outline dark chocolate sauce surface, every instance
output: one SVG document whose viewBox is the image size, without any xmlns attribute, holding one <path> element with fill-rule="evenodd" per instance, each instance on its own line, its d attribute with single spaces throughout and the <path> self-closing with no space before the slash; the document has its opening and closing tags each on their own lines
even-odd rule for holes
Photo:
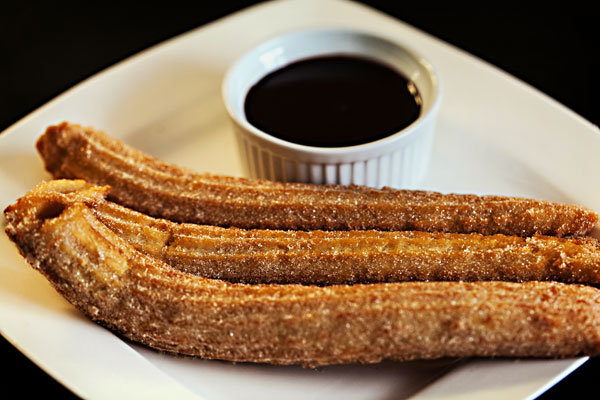
<svg viewBox="0 0 600 400">
<path fill-rule="evenodd" d="M 321 147 L 338 147 L 362 144 L 383 138 L 398 132 L 416 120 L 421 113 L 421 98 L 414 84 L 398 72 L 385 65 L 366 59 L 347 56 L 329 56 L 298 61 L 273 72 L 265 77 L 250 89 L 245 100 L 245 112 L 247 120 L 257 128 L 275 137 L 298 144 Z"/>
</svg>

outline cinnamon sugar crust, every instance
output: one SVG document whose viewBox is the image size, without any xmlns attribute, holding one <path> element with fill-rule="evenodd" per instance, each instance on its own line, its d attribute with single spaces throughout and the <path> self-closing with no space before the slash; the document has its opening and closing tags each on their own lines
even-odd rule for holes
<svg viewBox="0 0 600 400">
<path fill-rule="evenodd" d="M 214 359 L 312 366 L 355 362 L 370 363 L 386 359 L 404 360 L 475 356 L 548 357 L 565 357 L 583 354 L 592 355 L 600 353 L 600 290 L 591 287 L 550 282 L 413 282 L 324 286 L 241 284 L 209 279 L 179 271 L 156 259 L 139 252 L 100 221 L 93 212 L 94 201 L 82 200 L 99 192 L 90 186 L 72 196 L 81 198 L 64 203 L 59 200 L 70 194 L 66 188 L 58 195 L 25 197 L 6 209 L 7 233 L 34 268 L 41 272 L 66 299 L 95 321 L 133 340 L 160 350 Z"/>
<path fill-rule="evenodd" d="M 205 277 L 244 283 L 292 283 L 324 285 L 408 281 L 432 281 L 461 280 L 465 281 L 498 280 L 511 281 L 552 280 L 570 283 L 600 284 L 600 242 L 592 238 L 561 238 L 538 235 L 526 238 L 516 236 L 417 232 L 348 231 L 308 231 L 250 230 L 181 223 L 154 218 L 105 200 L 109 188 L 96 186 L 82 181 L 56 180 L 38 185 L 19 202 L 53 201 L 63 207 L 75 202 L 85 202 L 100 221 L 137 250 L 160 260 L 179 270 Z"/>
<path fill-rule="evenodd" d="M 111 186 L 110 199 L 126 206 L 151 215 L 181 222 L 189 222 L 227 227 L 308 230 L 366 230 L 371 229 L 391 231 L 415 230 L 419 231 L 517 235 L 525 237 L 536 234 L 560 236 L 585 235 L 596 225 L 598 218 L 596 213 L 583 207 L 530 199 L 499 196 L 482 196 L 388 189 L 376 189 L 357 186 L 317 185 L 294 183 L 285 183 L 203 174 L 160 161 L 130 147 L 98 130 L 65 122 L 48 128 L 36 144 L 47 170 L 56 178 L 83 179 L 95 184 Z"/>
</svg>

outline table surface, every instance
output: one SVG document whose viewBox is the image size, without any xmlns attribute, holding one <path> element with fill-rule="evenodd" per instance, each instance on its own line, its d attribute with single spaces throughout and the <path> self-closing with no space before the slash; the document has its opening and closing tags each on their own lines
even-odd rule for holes
<svg viewBox="0 0 600 400">
<path fill-rule="evenodd" d="M 105 5 L 94 7 L 81 3 L 60 6 L 39 2 L 10 2 L 0 15 L 0 47 L 4 59 L 0 66 L 0 131 L 80 81 L 127 57 L 164 40 L 222 17 L 257 2 L 228 0 L 185 6 L 170 2 L 159 7 L 144 7 L 134 4 Z M 597 95 L 599 87 L 598 83 L 597 30 L 592 20 L 593 12 L 572 2 L 569 8 L 545 5 L 543 9 L 521 4 L 510 9 L 506 4 L 491 6 L 487 3 L 467 6 L 450 3 L 439 7 L 433 13 L 431 5 L 406 4 L 406 2 L 362 1 L 367 4 L 456 46 L 506 71 L 559 101 L 596 125 L 600 123 Z M 5 340 L 0 340 L 0 353 L 9 369 L 2 377 L 7 389 L 25 396 L 43 392 L 51 397 L 70 398 L 75 396 L 32 363 Z M 561 398 L 584 389 L 595 389 L 594 377 L 600 372 L 600 358 L 593 358 L 546 393 L 540 399 Z M 23 378 L 36 384 L 22 386 Z"/>
</svg>

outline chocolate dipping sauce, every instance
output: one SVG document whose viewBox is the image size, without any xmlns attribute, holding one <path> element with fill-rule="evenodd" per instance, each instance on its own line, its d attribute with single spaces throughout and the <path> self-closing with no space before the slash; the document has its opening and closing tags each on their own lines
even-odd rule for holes
<svg viewBox="0 0 600 400">
<path fill-rule="evenodd" d="M 275 137 L 298 144 L 321 147 L 337 147 L 357 145 L 380 139 L 396 133 L 409 125 L 419 117 L 421 110 L 421 99 L 415 85 L 400 73 L 383 64 L 366 59 L 348 56 L 327 56 L 298 61 L 273 72 L 265 77 L 250 89 L 245 100 L 245 112 L 247 120 L 257 128 Z"/>
</svg>

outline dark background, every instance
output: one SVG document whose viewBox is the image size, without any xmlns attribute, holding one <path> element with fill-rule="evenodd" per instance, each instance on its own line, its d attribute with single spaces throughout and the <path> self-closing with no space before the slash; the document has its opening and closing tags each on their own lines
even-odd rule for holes
<svg viewBox="0 0 600 400">
<path fill-rule="evenodd" d="M 54 4 L 38 2 L 10 2 L 2 6 L 0 13 L 0 132 L 4 129 L 73 85 L 115 63 L 152 45 L 248 6 L 257 1 L 196 2 L 193 6 L 171 0 L 157 7 L 141 2 L 91 6 L 87 2 Z M 454 2 L 432 6 L 432 2 L 420 5 L 402 1 L 363 1 L 368 4 L 481 58 L 517 77 L 559 101 L 596 125 L 600 123 L 598 108 L 598 30 L 590 9 L 574 1 L 554 6 L 544 4 L 543 8 L 518 4 L 482 2 L 478 5 L 461 5 Z M 3 379 L 8 389 L 26 397 L 39 393 L 67 398 L 73 395 L 38 368 L 2 338 L 0 349 L 5 370 Z M 595 377 L 600 373 L 600 360 L 592 359 L 540 398 L 544 399 L 565 397 L 577 393 L 596 393 Z"/>
</svg>

